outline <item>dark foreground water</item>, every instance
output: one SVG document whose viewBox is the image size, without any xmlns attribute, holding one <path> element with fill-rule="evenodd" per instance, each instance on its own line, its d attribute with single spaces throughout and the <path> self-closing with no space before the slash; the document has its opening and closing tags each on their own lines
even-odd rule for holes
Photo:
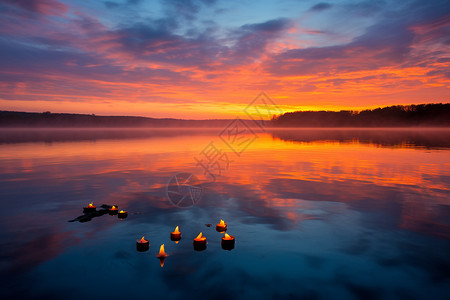
<svg viewBox="0 0 450 300">
<path fill-rule="evenodd" d="M 220 130 L 141 130 L 0 130 L 0 290 L 3 299 L 344 299 L 449 299 L 450 289 L 450 130 L 281 130 L 265 133 L 233 135 L 228 132 L 219 136 Z M 83 207 L 92 201 L 95 205 L 116 204 L 130 213 L 124 220 L 108 214 L 79 222 Z M 222 217 L 228 224 L 228 232 L 236 238 L 236 248 L 230 251 L 221 249 L 221 236 L 213 227 Z M 201 252 L 193 251 L 192 240 L 200 231 L 208 238 L 207 250 Z M 171 178 L 178 173 L 193 173 L 199 181 L 179 182 L 179 191 Z M 135 241 L 143 236 L 150 240 L 150 251 L 137 253 Z M 178 244 L 170 240 L 169 234 L 179 224 L 183 237 Z M 155 256 L 162 243 L 168 255 L 163 268 Z"/>
</svg>

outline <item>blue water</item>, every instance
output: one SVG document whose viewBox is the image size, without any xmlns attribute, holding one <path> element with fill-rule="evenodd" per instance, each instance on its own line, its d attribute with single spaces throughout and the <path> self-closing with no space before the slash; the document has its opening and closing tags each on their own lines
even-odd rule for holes
<svg viewBox="0 0 450 300">
<path fill-rule="evenodd" d="M 214 182 L 197 166 L 195 159 L 210 141 L 220 142 L 215 131 L 201 132 L 188 131 L 163 133 L 144 130 L 110 131 L 28 131 L 0 132 L 0 217 L 0 288 L 4 299 L 144 299 L 447 299 L 450 294 L 450 131 L 419 131 L 409 130 L 383 131 L 339 130 L 262 132 L 240 157 L 228 151 L 233 160 Z M 180 172 L 193 172 L 199 179 L 203 193 L 194 206 L 178 208 L 168 199 L 166 188 L 170 178 Z M 115 204 L 129 212 L 128 218 L 122 220 L 106 213 L 87 222 L 69 221 L 83 215 L 81 208 L 91 202 L 96 205 Z M 236 238 L 236 248 L 230 251 L 221 249 L 221 234 L 214 229 L 220 218 L 228 222 L 228 232 Z M 200 231 L 208 240 L 207 250 L 194 252 L 192 241 Z M 143 236 L 150 240 L 150 251 L 137 252 L 135 241 Z M 177 244 L 169 239 L 169 234 L 178 224 L 184 238 Z M 156 256 L 162 243 L 168 255 L 162 268 Z"/>
</svg>

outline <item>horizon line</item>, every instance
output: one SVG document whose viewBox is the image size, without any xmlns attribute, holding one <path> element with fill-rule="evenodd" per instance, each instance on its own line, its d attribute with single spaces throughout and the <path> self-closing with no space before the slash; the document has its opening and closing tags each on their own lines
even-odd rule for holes
<svg viewBox="0 0 450 300">
<path fill-rule="evenodd" d="M 151 119 L 165 120 L 175 120 L 198 121 L 211 121 L 218 120 L 216 121 L 224 120 L 222 121 L 230 120 L 239 119 L 247 121 L 254 121 L 250 118 L 242 118 L 239 116 L 232 118 L 222 118 L 200 119 L 172 118 L 174 117 L 154 117 L 135 115 L 100 115 L 93 113 L 74 113 L 70 112 L 32 111 L 26 111 L 4 110 L 0 110 L 0 112 L 22 113 L 43 114 L 47 113 L 50 114 L 83 115 L 87 116 L 104 117 L 131 117 Z M 450 104 L 450 102 L 435 102 L 431 103 L 409 104 L 396 104 L 383 106 L 379 106 L 374 108 L 369 108 L 358 110 L 345 109 L 337 110 L 300 110 L 284 112 L 280 114 L 275 115 L 278 116 L 283 115 L 287 113 L 304 112 L 347 112 L 358 113 L 364 111 L 372 111 L 376 109 L 381 109 L 391 107 L 408 107 L 426 105 L 432 105 L 441 104 L 443 105 Z M 272 121 L 269 119 L 264 119 L 263 121 Z"/>
</svg>

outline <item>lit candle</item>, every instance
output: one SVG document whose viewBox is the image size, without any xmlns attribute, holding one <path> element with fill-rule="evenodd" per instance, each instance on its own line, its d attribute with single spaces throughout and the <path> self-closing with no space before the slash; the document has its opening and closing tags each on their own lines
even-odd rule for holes
<svg viewBox="0 0 450 300">
<path fill-rule="evenodd" d="M 147 251 L 149 248 L 149 240 L 146 240 L 143 235 L 143 237 L 139 240 L 136 240 L 136 246 L 138 251 L 143 252 Z"/>
<path fill-rule="evenodd" d="M 227 230 L 227 224 L 221 219 L 219 223 L 216 226 L 216 230 L 219 232 L 223 232 Z"/>
<path fill-rule="evenodd" d="M 114 215 L 118 213 L 118 207 L 114 205 L 109 209 L 109 213 L 110 215 Z"/>
<path fill-rule="evenodd" d="M 162 268 L 164 266 L 164 262 L 165 258 L 169 255 L 167 255 L 164 250 L 164 245 L 163 243 L 160 247 L 160 249 L 159 253 L 155 256 L 160 259 L 160 264 Z"/>
<path fill-rule="evenodd" d="M 118 217 L 122 219 L 127 218 L 128 213 L 127 212 L 127 211 L 122 210 L 118 213 Z"/>
<path fill-rule="evenodd" d="M 193 242 L 194 248 L 194 250 L 198 251 L 202 251 L 206 249 L 207 242 L 206 237 L 202 236 L 202 232 L 200 232 L 200 233 L 194 240 L 194 244 Z"/>
<path fill-rule="evenodd" d="M 86 213 L 95 212 L 96 210 L 96 206 L 94 206 L 92 202 L 89 205 L 83 208 L 83 212 Z"/>
<path fill-rule="evenodd" d="M 222 240 L 221 243 L 222 249 L 226 250 L 230 250 L 234 249 L 235 245 L 235 237 L 233 236 L 231 236 L 226 233 L 225 234 L 223 238 L 222 236 Z"/>
<path fill-rule="evenodd" d="M 179 230 L 179 226 L 175 226 L 177 227 L 175 228 L 174 232 L 171 232 L 170 237 L 172 241 L 176 241 L 177 244 L 180 239 L 181 241 L 181 234 Z"/>
</svg>

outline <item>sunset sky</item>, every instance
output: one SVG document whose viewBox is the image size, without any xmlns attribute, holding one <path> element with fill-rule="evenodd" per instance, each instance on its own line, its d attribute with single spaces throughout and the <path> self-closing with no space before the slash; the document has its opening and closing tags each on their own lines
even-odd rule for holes
<svg viewBox="0 0 450 300">
<path fill-rule="evenodd" d="M 0 0 L 0 110 L 12 110 L 42 112 L 94 113 L 101 115 L 132 115 L 196 119 L 245 117 L 243 110 L 261 91 L 265 91 L 283 111 L 359 109 L 398 104 L 449 102 L 450 80 L 450 0 L 363 1 L 341 0 L 323 2 L 313 1 L 188 0 L 166 1 L 124 0 L 105 1 L 43 0 Z"/>
</svg>

